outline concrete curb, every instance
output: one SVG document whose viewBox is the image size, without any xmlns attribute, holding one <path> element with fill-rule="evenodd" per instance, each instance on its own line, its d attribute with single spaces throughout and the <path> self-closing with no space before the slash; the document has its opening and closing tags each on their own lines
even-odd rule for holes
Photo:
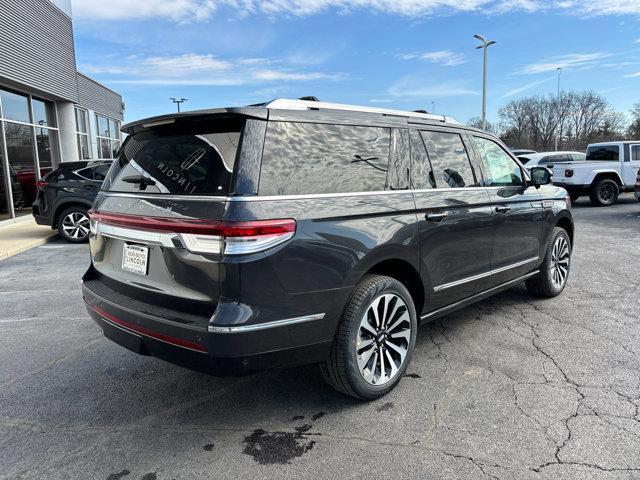
<svg viewBox="0 0 640 480">
<path fill-rule="evenodd" d="M 47 243 L 54 239 L 57 235 L 57 232 L 52 231 L 51 235 L 45 238 L 40 239 L 29 242 L 18 247 L 4 252 L 0 252 L 0 261 L 7 259 L 11 257 Z"/>
</svg>

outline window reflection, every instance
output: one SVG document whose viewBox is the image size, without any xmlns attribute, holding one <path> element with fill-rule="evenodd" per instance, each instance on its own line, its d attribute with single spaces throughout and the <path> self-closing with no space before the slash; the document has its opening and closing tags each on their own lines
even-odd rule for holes
<svg viewBox="0 0 640 480">
<path fill-rule="evenodd" d="M 275 195 L 357 192 L 384 190 L 387 176 L 387 170 L 389 161 L 390 129 L 384 128 L 281 122 L 273 122 L 268 125 L 263 156 L 259 191 L 261 195 Z"/>
<path fill-rule="evenodd" d="M 29 112 L 29 108 L 28 97 L 4 90 L 0 90 L 0 101 L 2 105 L 2 115 L 4 119 L 17 121 L 27 123 L 31 123 L 31 120 Z"/>
<path fill-rule="evenodd" d="M 459 134 L 455 133 L 428 131 L 423 131 L 422 135 L 433 169 L 436 185 L 440 188 L 458 188 L 474 186 L 476 185 L 473 172 L 466 149 Z"/>
<path fill-rule="evenodd" d="M 0 133 L 0 221 L 8 219 L 11 217 L 10 208 L 10 204 L 9 193 L 6 186 L 7 184 L 6 180 L 4 151 L 3 144 L 3 139 Z M 16 179 L 14 179 L 12 175 L 11 181 L 12 185 Z"/>
<path fill-rule="evenodd" d="M 413 188 L 418 189 L 425 189 L 436 188 L 435 177 L 432 170 L 423 141 L 418 131 L 412 130 L 410 134 L 411 140 L 411 158 L 412 178 Z"/>
</svg>

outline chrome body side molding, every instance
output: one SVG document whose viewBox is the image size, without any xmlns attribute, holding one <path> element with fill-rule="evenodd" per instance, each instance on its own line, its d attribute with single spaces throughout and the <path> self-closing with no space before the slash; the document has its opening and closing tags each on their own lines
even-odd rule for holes
<svg viewBox="0 0 640 480">
<path fill-rule="evenodd" d="M 317 320 L 321 320 L 325 317 L 325 313 L 318 313 L 320 314 L 315 314 L 298 317 L 287 319 L 279 320 L 252 325 L 228 326 L 222 326 L 210 325 L 207 330 L 212 333 L 220 333 L 224 334 L 241 333 L 256 331 L 280 327 L 293 325 Z"/>
<path fill-rule="evenodd" d="M 497 274 L 502 273 L 506 271 L 524 266 L 538 261 L 540 257 L 534 257 L 529 259 L 513 264 L 476 275 L 452 282 L 434 287 L 434 292 L 438 292 L 444 290 L 475 281 Z"/>
</svg>

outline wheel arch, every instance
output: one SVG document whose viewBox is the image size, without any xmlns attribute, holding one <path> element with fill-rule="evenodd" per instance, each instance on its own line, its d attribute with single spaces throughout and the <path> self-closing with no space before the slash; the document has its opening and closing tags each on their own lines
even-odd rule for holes
<svg viewBox="0 0 640 480">
<path fill-rule="evenodd" d="M 589 182 L 591 186 L 595 186 L 597 182 L 603 179 L 609 179 L 613 180 L 617 183 L 619 187 L 622 187 L 624 184 L 618 172 L 614 170 L 607 170 L 603 171 L 598 171 L 594 172 L 594 175 L 590 182 Z"/>
<path fill-rule="evenodd" d="M 93 203 L 79 199 L 70 199 L 72 200 L 67 200 L 56 205 L 52 218 L 52 227 L 57 228 L 57 226 L 61 213 L 68 208 L 78 206 L 85 208 L 90 209 Z"/>
<path fill-rule="evenodd" d="M 411 295 L 419 318 L 425 303 L 424 286 L 421 278 L 416 268 L 407 261 L 399 258 L 388 258 L 377 263 L 367 270 L 363 276 L 374 274 L 387 276 L 396 279 L 405 286 Z"/>
<path fill-rule="evenodd" d="M 574 226 L 572 220 L 567 216 L 563 216 L 558 219 L 555 226 L 562 228 L 568 233 L 570 240 L 572 246 L 574 242 Z"/>
</svg>

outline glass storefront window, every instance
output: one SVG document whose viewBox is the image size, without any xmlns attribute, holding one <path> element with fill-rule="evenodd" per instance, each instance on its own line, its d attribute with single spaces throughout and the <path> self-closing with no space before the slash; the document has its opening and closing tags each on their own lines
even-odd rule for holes
<svg viewBox="0 0 640 480">
<path fill-rule="evenodd" d="M 31 213 L 31 205 L 35 199 L 36 191 L 35 183 L 37 179 L 35 164 L 35 156 L 33 138 L 33 127 L 25 125 L 9 122 L 5 122 L 5 128 L 6 144 L 9 164 L 12 176 L 15 172 L 16 183 L 12 183 L 12 187 L 15 215 L 18 216 L 26 215 Z"/>
<path fill-rule="evenodd" d="M 86 112 L 83 110 L 77 108 L 75 109 L 76 119 L 76 128 L 77 132 L 82 133 L 88 133 L 87 131 L 86 116 Z"/>
<path fill-rule="evenodd" d="M 54 164 L 57 158 L 57 132 L 54 130 L 36 127 L 36 143 L 40 168 L 40 177 L 43 177 L 53 170 Z"/>
<path fill-rule="evenodd" d="M 31 123 L 29 109 L 29 102 L 28 97 L 4 90 L 0 90 L 0 100 L 2 108 L 2 116 L 4 119 L 17 121 L 27 123 Z"/>
<path fill-rule="evenodd" d="M 49 102 L 45 102 L 37 99 L 32 99 L 32 105 L 34 120 L 34 124 L 36 125 L 52 127 L 56 127 L 55 117 L 53 105 Z"/>
<path fill-rule="evenodd" d="M 111 153 L 110 139 L 101 138 L 99 140 L 99 150 L 100 158 L 105 159 L 107 159 L 112 158 Z"/>
<path fill-rule="evenodd" d="M 110 134 L 111 138 L 118 139 L 119 139 L 119 127 L 118 129 L 117 124 L 118 123 L 113 120 L 109 119 L 109 124 Z"/>
<path fill-rule="evenodd" d="M 82 160 L 91 159 L 89 148 L 88 136 L 84 134 L 77 134 L 78 139 L 79 157 Z"/>
<path fill-rule="evenodd" d="M 98 115 L 97 120 L 98 136 L 106 137 L 110 137 L 109 126 L 109 122 L 107 118 Z"/>
<path fill-rule="evenodd" d="M 5 164 L 3 143 L 3 139 L 0 132 L 0 221 L 5 220 L 11 218 L 9 193 L 7 190 L 7 179 L 5 175 Z"/>
</svg>

